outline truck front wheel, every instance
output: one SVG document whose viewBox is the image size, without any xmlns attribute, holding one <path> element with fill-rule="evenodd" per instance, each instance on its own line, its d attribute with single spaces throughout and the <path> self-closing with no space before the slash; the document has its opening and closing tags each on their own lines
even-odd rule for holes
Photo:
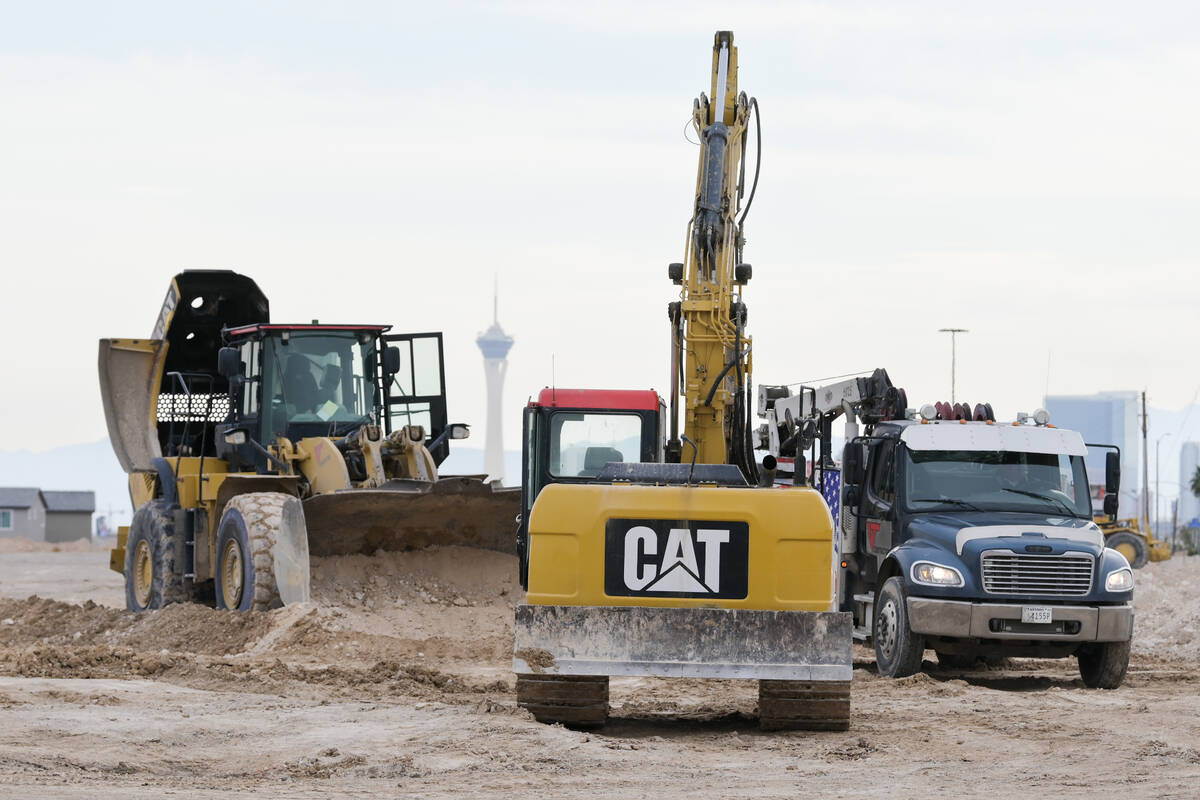
<svg viewBox="0 0 1200 800">
<path fill-rule="evenodd" d="M 1088 688 L 1115 689 L 1121 685 L 1128 669 L 1130 654 L 1130 641 L 1122 642 L 1101 642 L 1083 645 L 1077 653 L 1080 672 L 1083 681 Z"/>
<path fill-rule="evenodd" d="M 920 671 L 925 647 L 924 637 L 911 631 L 907 615 L 906 593 L 902 578 L 897 576 L 888 579 L 881 588 L 875 606 L 875 617 L 872 629 L 872 635 L 879 674 L 891 678 L 910 676 Z"/>
</svg>

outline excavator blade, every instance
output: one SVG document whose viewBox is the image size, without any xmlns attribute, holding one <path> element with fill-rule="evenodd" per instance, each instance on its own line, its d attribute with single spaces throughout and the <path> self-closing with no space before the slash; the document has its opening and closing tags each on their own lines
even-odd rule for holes
<svg viewBox="0 0 1200 800">
<path fill-rule="evenodd" d="M 314 556 L 369 554 L 381 549 L 398 551 L 435 546 L 462 546 L 494 550 L 507 553 L 515 553 L 515 520 L 520 508 L 520 488 L 494 488 L 476 477 L 444 477 L 433 483 L 404 480 L 390 481 L 377 489 L 353 489 L 314 496 L 304 501 L 310 554 Z"/>
</svg>

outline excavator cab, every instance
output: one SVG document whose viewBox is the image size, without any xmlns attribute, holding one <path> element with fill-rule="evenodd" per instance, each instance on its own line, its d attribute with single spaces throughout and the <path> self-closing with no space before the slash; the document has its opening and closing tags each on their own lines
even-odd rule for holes
<svg viewBox="0 0 1200 800">
<path fill-rule="evenodd" d="M 593 483 L 604 467 L 610 463 L 663 462 L 666 406 L 664 401 L 654 390 L 545 389 L 524 409 L 522 446 L 522 512 L 518 520 L 517 543 L 522 587 L 528 588 L 528 519 L 537 496 L 545 486 L 556 483 L 573 484 Z"/>
</svg>

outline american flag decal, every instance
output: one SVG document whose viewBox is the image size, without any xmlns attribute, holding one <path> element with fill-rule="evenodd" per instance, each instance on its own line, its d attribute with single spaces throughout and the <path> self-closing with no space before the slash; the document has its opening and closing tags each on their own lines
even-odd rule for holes
<svg viewBox="0 0 1200 800">
<path fill-rule="evenodd" d="M 821 481 L 820 492 L 826 503 L 833 518 L 835 530 L 840 529 L 840 515 L 841 503 L 840 499 L 841 479 L 840 469 L 828 469 L 823 471 L 823 475 Z"/>
</svg>

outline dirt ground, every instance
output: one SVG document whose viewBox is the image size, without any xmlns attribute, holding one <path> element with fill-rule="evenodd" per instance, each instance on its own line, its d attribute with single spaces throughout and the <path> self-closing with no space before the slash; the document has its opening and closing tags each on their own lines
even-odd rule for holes
<svg viewBox="0 0 1200 800">
<path fill-rule="evenodd" d="M 1116 691 L 1087 690 L 1080 684 L 1074 661 L 1013 661 L 1006 670 L 949 671 L 928 663 L 929 673 L 891 682 L 877 677 L 869 650 L 857 649 L 850 732 L 761 734 L 755 723 L 755 686 L 748 682 L 613 680 L 613 722 L 596 733 L 540 725 L 515 706 L 510 660 L 512 607 L 520 599 L 513 558 L 460 548 L 316 560 L 313 604 L 239 616 L 188 604 L 137 617 L 123 610 L 122 585 L 103 550 L 49 551 L 6 545 L 0 555 L 0 797 L 41 798 L 278 797 L 454 798 L 471 796 L 672 797 L 704 793 L 730 797 L 1082 797 L 1196 797 L 1200 781 L 1200 558 L 1178 558 L 1138 571 L 1136 653 L 1126 685 Z"/>
</svg>

